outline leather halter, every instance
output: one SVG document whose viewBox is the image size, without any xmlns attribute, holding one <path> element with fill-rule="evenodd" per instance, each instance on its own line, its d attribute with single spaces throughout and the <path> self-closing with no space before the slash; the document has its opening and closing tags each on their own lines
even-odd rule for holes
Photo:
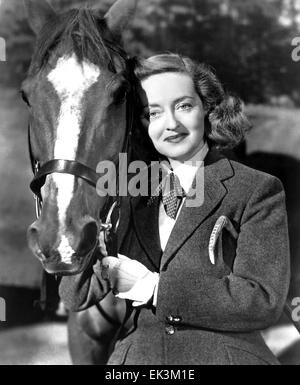
<svg viewBox="0 0 300 385">
<path fill-rule="evenodd" d="M 56 159 L 46 162 L 43 167 L 38 170 L 36 174 L 30 185 L 31 190 L 36 194 L 34 195 L 39 195 L 41 187 L 44 185 L 45 181 L 47 175 L 54 173 L 61 173 L 73 175 L 81 178 L 93 186 L 96 187 L 98 177 L 96 172 L 92 169 L 76 161 L 64 160 L 59 160 Z"/>
</svg>

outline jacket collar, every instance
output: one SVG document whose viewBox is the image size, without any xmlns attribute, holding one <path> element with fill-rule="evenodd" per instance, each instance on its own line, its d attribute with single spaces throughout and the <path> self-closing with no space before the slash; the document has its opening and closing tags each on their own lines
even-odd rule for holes
<svg viewBox="0 0 300 385">
<path fill-rule="evenodd" d="M 178 250 L 190 236 L 204 221 L 221 201 L 227 193 L 227 191 L 223 183 L 223 181 L 232 177 L 234 173 L 229 160 L 223 157 L 216 151 L 210 151 L 207 156 L 204 162 L 204 167 L 203 174 L 204 180 L 201 184 L 200 188 L 204 189 L 202 202 L 198 206 L 194 207 L 192 206 L 188 207 L 188 198 L 187 198 L 176 222 L 167 244 L 161 260 L 161 269 L 163 270 Z M 196 187 L 196 178 L 193 184 L 194 189 Z"/>
<path fill-rule="evenodd" d="M 187 204 L 188 198 L 187 198 L 174 227 L 163 254 L 160 246 L 159 229 L 159 205 L 160 203 L 158 199 L 150 206 L 147 205 L 147 199 L 144 197 L 135 197 L 131 198 L 131 211 L 137 236 L 148 257 L 157 269 L 164 269 L 182 245 L 209 215 L 224 197 L 227 191 L 223 183 L 223 181 L 232 177 L 234 173 L 231 165 L 228 159 L 224 157 L 216 150 L 210 150 L 205 159 L 204 164 L 204 183 L 200 184 L 204 186 L 203 203 L 196 207 L 191 206 Z M 194 189 L 196 186 L 196 177 L 193 183 Z"/>
</svg>

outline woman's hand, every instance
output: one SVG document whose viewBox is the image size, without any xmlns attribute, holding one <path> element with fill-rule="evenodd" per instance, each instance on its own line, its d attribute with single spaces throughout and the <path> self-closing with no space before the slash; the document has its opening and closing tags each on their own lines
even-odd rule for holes
<svg viewBox="0 0 300 385">
<path fill-rule="evenodd" d="M 118 258 L 112 257 L 106 257 L 102 259 L 102 277 L 109 281 L 111 289 L 112 289 L 117 298 L 132 300 L 133 302 L 133 306 L 139 306 L 147 304 L 153 297 L 153 305 L 156 306 L 156 295 L 159 278 L 159 273 L 154 273 L 149 270 L 142 264 L 136 260 L 132 260 L 122 255 L 118 254 Z"/>
</svg>

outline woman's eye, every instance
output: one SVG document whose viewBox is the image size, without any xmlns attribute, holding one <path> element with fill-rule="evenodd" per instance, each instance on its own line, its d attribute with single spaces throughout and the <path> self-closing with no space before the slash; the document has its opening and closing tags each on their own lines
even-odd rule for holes
<svg viewBox="0 0 300 385">
<path fill-rule="evenodd" d="M 147 120 L 150 121 L 151 121 L 157 118 L 160 114 L 160 112 L 158 111 L 151 111 L 145 110 L 142 115 L 142 118 Z"/>
<path fill-rule="evenodd" d="M 178 109 L 184 110 L 188 110 L 192 108 L 193 107 L 191 103 L 182 103 L 184 104 L 180 104 L 178 107 Z"/>
<path fill-rule="evenodd" d="M 150 111 L 148 114 L 150 120 L 153 120 L 159 117 L 160 115 L 160 111 Z"/>
</svg>

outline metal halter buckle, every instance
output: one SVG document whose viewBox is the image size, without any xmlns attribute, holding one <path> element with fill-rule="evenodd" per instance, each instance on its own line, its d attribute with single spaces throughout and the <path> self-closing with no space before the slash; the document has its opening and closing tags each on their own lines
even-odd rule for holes
<svg viewBox="0 0 300 385">
<path fill-rule="evenodd" d="M 38 220 L 41 214 L 42 208 L 42 202 L 40 197 L 35 193 L 33 193 L 35 201 L 35 207 L 36 217 Z M 35 161 L 34 164 L 34 175 L 37 175 L 38 171 L 39 173 L 40 165 L 38 161 L 37 161 Z"/>
<path fill-rule="evenodd" d="M 117 205 L 118 202 L 117 201 L 113 203 L 107 215 L 106 221 L 105 222 L 101 222 L 100 227 L 100 232 L 104 232 L 104 239 L 107 243 L 110 232 L 113 227 L 112 222 L 112 214 Z M 118 227 L 119 221 L 118 222 L 116 225 L 116 229 Z"/>
</svg>

